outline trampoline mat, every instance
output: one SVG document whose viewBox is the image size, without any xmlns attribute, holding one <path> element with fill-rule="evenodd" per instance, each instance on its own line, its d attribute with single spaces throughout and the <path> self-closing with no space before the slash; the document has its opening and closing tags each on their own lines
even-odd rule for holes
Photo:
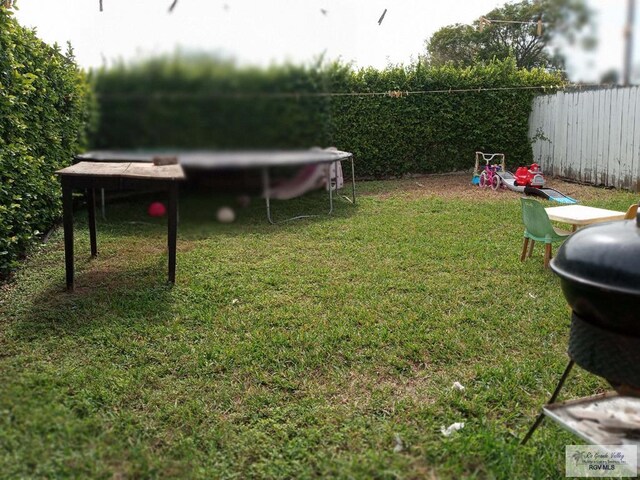
<svg viewBox="0 0 640 480">
<path fill-rule="evenodd" d="M 76 161 L 113 162 L 152 162 L 155 156 L 175 156 L 184 168 L 191 169 L 217 170 L 222 169 L 244 169 L 270 167 L 280 167 L 327 163 L 350 159 L 352 153 L 334 150 L 310 149 L 312 150 L 240 151 L 179 151 L 175 150 L 155 151 L 92 151 L 76 156 Z"/>
</svg>

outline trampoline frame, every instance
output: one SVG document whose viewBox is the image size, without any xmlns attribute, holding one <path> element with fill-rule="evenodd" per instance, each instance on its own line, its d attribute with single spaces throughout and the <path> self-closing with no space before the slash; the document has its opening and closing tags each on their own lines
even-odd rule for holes
<svg viewBox="0 0 640 480">
<path fill-rule="evenodd" d="M 307 218 L 320 217 L 316 214 L 300 215 L 276 222 L 273 220 L 271 212 L 271 199 L 270 194 L 271 188 L 270 184 L 269 167 L 263 167 L 262 172 L 263 190 L 265 198 L 267 220 L 273 225 L 284 223 L 295 220 Z M 334 189 L 332 180 L 337 180 L 337 174 L 332 179 L 331 174 L 331 168 L 327 168 L 327 186 L 329 202 L 329 210 L 326 215 L 331 215 L 333 212 L 333 191 Z M 351 198 L 345 195 L 342 196 L 352 204 L 356 205 L 355 173 L 353 156 L 350 155 L 352 192 Z M 329 162 L 331 166 L 342 160 Z M 337 173 L 337 168 L 333 171 Z"/>
<path fill-rule="evenodd" d="M 274 167 L 293 166 L 302 166 L 312 164 L 326 164 L 333 165 L 343 160 L 350 160 L 351 166 L 351 198 L 345 195 L 341 196 L 354 205 L 356 204 L 356 193 L 354 160 L 352 153 L 331 149 L 312 149 L 310 150 L 268 151 L 227 152 L 205 151 L 200 152 L 178 151 L 139 152 L 133 151 L 92 151 L 76 156 L 74 163 L 79 161 L 110 162 L 153 162 L 154 157 L 159 156 L 165 157 L 175 156 L 178 162 L 185 168 L 212 170 L 221 169 L 261 169 L 263 189 L 265 200 L 267 221 L 272 225 L 280 224 L 303 218 L 320 217 L 316 214 L 297 215 L 277 222 L 273 220 L 270 194 L 271 190 L 269 169 Z M 327 180 L 329 203 L 329 209 L 326 215 L 332 215 L 334 208 L 334 190 L 333 183 L 337 178 L 337 167 L 335 177 L 331 176 L 331 170 L 329 166 L 327 173 Z M 103 219 L 106 218 L 105 200 L 104 189 L 101 189 L 101 210 Z M 218 155 L 223 161 L 217 164 L 213 161 L 207 163 L 205 158 L 209 155 Z M 279 163 L 271 161 L 279 154 L 288 157 L 286 161 Z M 235 156 L 239 157 L 239 163 L 235 164 L 229 161 Z M 310 161 L 304 161 L 304 155 L 316 156 Z M 254 163 L 249 160 L 253 154 L 260 159 Z M 300 160 L 295 159 L 300 153 Z M 327 157 L 322 157 L 323 152 Z"/>
</svg>

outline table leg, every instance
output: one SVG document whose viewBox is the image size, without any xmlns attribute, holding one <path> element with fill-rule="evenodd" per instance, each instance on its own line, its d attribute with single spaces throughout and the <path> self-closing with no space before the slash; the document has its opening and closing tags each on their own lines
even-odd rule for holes
<svg viewBox="0 0 640 480">
<path fill-rule="evenodd" d="M 88 217 L 90 237 L 91 254 L 92 258 L 97 256 L 97 248 L 96 227 L 95 204 L 95 189 L 91 188 L 86 190 L 86 197 L 88 212 Z"/>
<path fill-rule="evenodd" d="M 106 216 L 105 197 L 105 189 L 103 188 L 101 188 L 101 207 L 102 219 L 105 220 L 106 220 Z"/>
<path fill-rule="evenodd" d="M 176 263 L 177 228 L 178 218 L 178 187 L 175 183 L 169 186 L 168 213 L 168 280 L 171 284 L 175 283 Z"/>
<path fill-rule="evenodd" d="M 63 223 L 64 235 L 65 257 L 65 262 L 66 284 L 67 290 L 72 291 L 74 290 L 74 238 L 73 229 L 73 211 L 72 188 L 69 180 L 64 177 L 62 179 L 63 205 Z"/>
</svg>

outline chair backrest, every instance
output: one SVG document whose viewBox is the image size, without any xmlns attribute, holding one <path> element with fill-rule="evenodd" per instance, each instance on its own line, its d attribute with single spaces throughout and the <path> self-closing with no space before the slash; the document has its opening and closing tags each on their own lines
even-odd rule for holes
<svg viewBox="0 0 640 480">
<path fill-rule="evenodd" d="M 523 221 L 528 232 L 534 236 L 539 237 L 544 237 L 548 235 L 554 236 L 555 232 L 548 216 L 542 204 L 534 199 L 526 198 L 521 198 Z"/>
<path fill-rule="evenodd" d="M 638 204 L 632 204 L 628 209 L 626 213 L 624 218 L 627 220 L 635 220 L 637 215 L 638 209 Z"/>
</svg>

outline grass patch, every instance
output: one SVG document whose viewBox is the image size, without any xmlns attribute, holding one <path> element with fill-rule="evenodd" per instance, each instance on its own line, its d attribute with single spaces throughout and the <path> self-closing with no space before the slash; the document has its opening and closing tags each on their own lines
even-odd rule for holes
<svg viewBox="0 0 640 480">
<path fill-rule="evenodd" d="M 428 179 L 362 183 L 357 208 L 339 201 L 335 215 L 276 226 L 267 225 L 262 204 L 256 201 L 231 225 L 216 224 L 211 199 L 204 195 L 183 197 L 179 233 L 177 285 L 166 287 L 166 224 L 147 218 L 142 200 L 108 206 L 108 219 L 98 223 L 99 258 L 89 261 L 88 231 L 80 214 L 76 227 L 77 293 L 65 294 L 62 233 L 57 231 L 0 292 L 0 477 L 187 478 L 550 478 L 564 476 L 564 446 L 578 440 L 547 422 L 525 449 L 517 445 L 565 368 L 569 313 L 555 276 L 542 268 L 542 252 L 538 246 L 531 261 L 519 263 L 522 231 L 518 195 L 508 192 L 459 196 L 429 188 L 439 180 Z M 577 370 L 566 385 L 562 398 L 598 393 L 607 387 L 601 380 Z M 589 204 L 622 210 L 636 199 L 633 194 L 580 187 L 589 193 Z M 276 203 L 278 216 L 317 207 L 317 196 L 300 201 Z M 464 420 L 466 428 L 449 438 L 442 437 L 440 427 Z M 450 388 L 454 380 L 467 386 L 463 393 Z M 403 449 L 394 452 L 399 437 Z"/>
</svg>

